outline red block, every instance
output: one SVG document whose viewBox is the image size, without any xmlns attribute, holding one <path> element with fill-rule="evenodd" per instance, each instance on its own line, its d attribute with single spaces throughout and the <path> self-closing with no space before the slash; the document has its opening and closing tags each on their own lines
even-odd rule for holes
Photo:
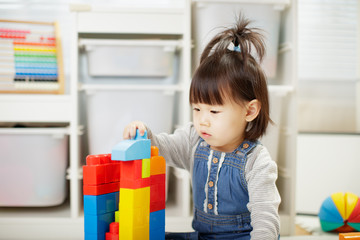
<svg viewBox="0 0 360 240">
<path fill-rule="evenodd" d="M 151 185 L 150 188 L 150 202 L 164 201 L 165 203 L 165 183 L 161 183 L 163 184 L 159 184 Z"/>
<path fill-rule="evenodd" d="M 86 185 L 98 185 L 106 183 L 106 165 L 91 165 L 89 166 L 83 166 L 83 184 Z"/>
<path fill-rule="evenodd" d="M 118 182 L 112 182 L 114 183 L 110 183 L 98 185 L 84 185 L 83 188 L 83 194 L 86 195 L 100 195 L 115 192 L 119 191 L 120 187 L 120 183 Z"/>
<path fill-rule="evenodd" d="M 135 189 L 147 187 L 151 186 L 150 185 L 150 178 L 143 178 L 134 180 L 121 179 L 120 182 L 120 188 Z"/>
<path fill-rule="evenodd" d="M 161 174 L 157 175 L 152 175 L 150 178 L 150 184 L 152 185 L 164 183 L 166 182 L 166 174 Z"/>
<path fill-rule="evenodd" d="M 141 179 L 142 177 L 142 160 L 134 160 L 130 161 L 120 161 L 120 181 L 125 180 L 134 180 Z"/>
<path fill-rule="evenodd" d="M 120 163 L 117 161 L 111 161 L 111 154 L 103 154 L 99 155 L 89 155 L 86 159 L 87 165 L 83 167 L 83 185 L 97 185 L 114 182 L 118 182 L 120 179 Z"/>
<path fill-rule="evenodd" d="M 111 154 L 101 154 L 97 155 L 88 155 L 86 158 L 86 165 L 96 165 L 110 163 L 111 161 Z"/>
<path fill-rule="evenodd" d="M 150 190 L 150 212 L 153 212 L 165 209 L 165 205 L 166 195 L 165 190 L 166 192 L 165 183 L 166 178 L 165 174 L 160 174 L 162 175 L 153 175 L 150 177 L 151 181 Z"/>
<path fill-rule="evenodd" d="M 119 223 L 117 222 L 112 222 L 109 227 L 109 232 L 106 233 L 105 238 L 107 240 L 119 240 Z"/>
<path fill-rule="evenodd" d="M 150 202 L 150 212 L 154 212 L 165 209 L 165 201 L 161 201 L 157 202 Z"/>
</svg>

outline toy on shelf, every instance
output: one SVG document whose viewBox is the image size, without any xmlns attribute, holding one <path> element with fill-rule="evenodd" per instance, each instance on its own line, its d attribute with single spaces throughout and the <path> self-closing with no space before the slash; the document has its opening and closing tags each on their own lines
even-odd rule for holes
<svg viewBox="0 0 360 240">
<path fill-rule="evenodd" d="M 319 215 L 321 226 L 323 231 L 331 231 L 343 233 L 344 232 L 349 232 L 360 231 L 360 204 L 359 197 L 352 193 L 348 192 L 344 193 L 340 192 L 333 194 L 329 197 L 324 200 L 320 209 Z"/>
<path fill-rule="evenodd" d="M 0 19 L 0 93 L 39 93 L 64 94 L 64 77 L 62 51 L 59 32 L 59 28 L 57 22 L 42 22 L 26 21 L 4 20 Z"/>
<path fill-rule="evenodd" d="M 166 163 L 163 157 L 158 155 L 158 149 L 155 147 L 151 147 L 151 143 L 146 134 L 142 136 L 137 132 L 135 139 L 122 141 L 113 148 L 111 154 L 95 155 L 88 156 L 86 160 L 86 166 L 83 166 L 84 200 L 84 228 L 86 240 L 143 239 L 158 240 L 165 239 L 165 185 Z"/>
</svg>

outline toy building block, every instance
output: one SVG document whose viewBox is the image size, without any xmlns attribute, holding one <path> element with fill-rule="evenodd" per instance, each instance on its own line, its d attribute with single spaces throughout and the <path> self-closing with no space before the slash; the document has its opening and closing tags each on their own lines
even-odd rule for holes
<svg viewBox="0 0 360 240">
<path fill-rule="evenodd" d="M 159 175 L 155 175 L 151 176 L 150 195 L 150 212 L 152 212 L 160 210 L 165 209 L 166 202 L 165 183 L 166 178 L 165 174 L 161 174 Z"/>
<path fill-rule="evenodd" d="M 110 231 L 106 233 L 105 238 L 105 240 L 119 240 L 119 223 L 117 222 L 112 222 L 109 227 Z"/>
<path fill-rule="evenodd" d="M 112 193 L 101 195 L 94 196 L 90 195 L 84 195 L 84 214 L 87 215 L 97 215 L 112 212 L 114 212 L 118 210 L 119 197 L 119 192 L 116 192 Z"/>
<path fill-rule="evenodd" d="M 83 166 L 83 185 L 96 185 L 114 182 L 118 182 L 120 179 L 120 163 L 117 161 L 111 161 L 111 154 L 104 154 L 100 155 L 91 155 L 87 156 L 86 161 L 87 165 Z"/>
<path fill-rule="evenodd" d="M 124 140 L 120 142 L 117 145 L 116 144 L 112 150 L 112 160 L 116 160 L 125 161 L 143 159 L 149 159 L 151 156 L 151 142 L 147 137 L 147 133 L 145 132 L 144 136 L 140 136 L 139 131 L 137 128 L 135 139 L 131 140 Z"/>
<path fill-rule="evenodd" d="M 360 232 L 351 232 L 347 233 L 340 233 L 339 236 L 339 240 L 360 240 Z"/>
<path fill-rule="evenodd" d="M 110 213 L 101 214 L 97 215 L 85 215 L 84 219 L 84 223 L 85 235 L 88 234 L 95 234 L 103 236 L 103 240 L 105 237 L 106 232 L 108 232 L 110 223 L 114 222 L 114 213 L 110 212 Z"/>
<path fill-rule="evenodd" d="M 153 212 L 150 213 L 150 240 L 160 240 L 165 239 L 165 209 Z"/>
<path fill-rule="evenodd" d="M 146 188 L 134 189 L 126 189 L 120 188 L 119 218 L 119 235 L 120 239 L 149 239 L 149 231 L 150 209 L 150 187 L 144 187 Z"/>
<path fill-rule="evenodd" d="M 152 147 L 151 168 L 150 173 L 151 171 L 150 184 L 151 191 L 150 196 L 150 212 L 152 212 L 160 210 L 165 209 L 166 191 L 165 185 L 166 179 L 166 164 L 165 160 L 162 156 L 158 156 L 158 150 L 156 147 Z"/>
<path fill-rule="evenodd" d="M 146 187 L 150 186 L 150 166 L 146 166 L 150 163 L 147 158 L 143 160 L 121 161 L 120 164 L 120 170 L 121 168 L 120 175 L 120 188 L 129 188 L 134 189 Z M 143 178 L 143 176 L 146 176 L 149 175 L 149 177 Z"/>
<path fill-rule="evenodd" d="M 83 194 L 86 195 L 101 195 L 110 193 L 114 192 L 118 192 L 120 187 L 120 182 L 112 182 L 114 183 L 110 183 L 98 185 L 84 185 L 83 188 Z"/>
</svg>

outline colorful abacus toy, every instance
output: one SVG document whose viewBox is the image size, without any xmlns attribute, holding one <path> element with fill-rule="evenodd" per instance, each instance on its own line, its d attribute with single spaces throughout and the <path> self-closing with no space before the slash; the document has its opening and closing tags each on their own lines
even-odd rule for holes
<svg viewBox="0 0 360 240">
<path fill-rule="evenodd" d="M 39 93 L 64 94 L 64 81 L 62 53 L 61 45 L 58 27 L 57 23 L 18 21 L 4 20 L 0 20 L 0 93 Z"/>
</svg>

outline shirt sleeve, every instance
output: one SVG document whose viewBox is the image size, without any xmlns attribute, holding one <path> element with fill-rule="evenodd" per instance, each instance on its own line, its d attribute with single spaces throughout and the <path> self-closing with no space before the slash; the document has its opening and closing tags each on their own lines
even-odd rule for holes
<svg viewBox="0 0 360 240">
<path fill-rule="evenodd" d="M 245 176 L 248 184 L 249 202 L 247 206 L 251 214 L 251 224 L 253 228 L 251 235 L 251 240 L 258 240 L 262 239 L 267 240 L 273 240 L 278 239 L 280 228 L 280 220 L 278 210 L 281 199 L 276 185 L 277 173 L 277 167 L 276 162 L 272 160 L 269 153 L 266 148 L 259 144 L 248 157 L 248 161 L 245 170 Z"/>
<path fill-rule="evenodd" d="M 194 127 L 191 122 L 183 127 L 178 129 L 172 134 L 162 133 L 154 135 L 147 126 L 148 136 L 151 140 L 151 144 L 159 148 L 159 154 L 164 157 L 168 165 L 190 171 L 192 162 L 192 156 L 193 148 L 196 144 L 199 138 Z"/>
</svg>

